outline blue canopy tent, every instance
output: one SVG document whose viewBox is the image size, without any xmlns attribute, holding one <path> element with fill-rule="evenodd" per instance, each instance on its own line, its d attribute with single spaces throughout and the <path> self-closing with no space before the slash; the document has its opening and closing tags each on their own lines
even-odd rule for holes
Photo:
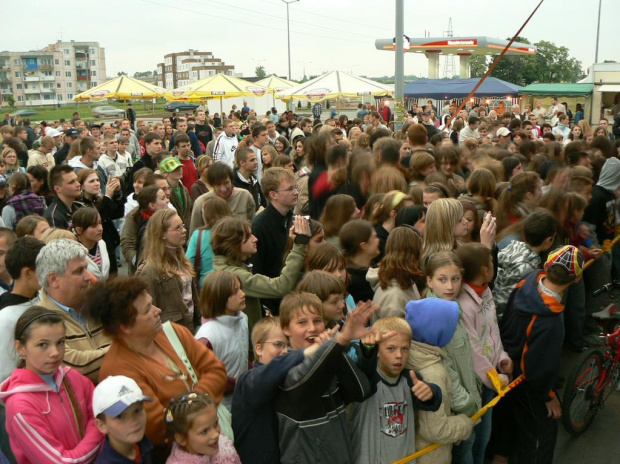
<svg viewBox="0 0 620 464">
<path fill-rule="evenodd" d="M 404 95 L 407 98 L 425 98 L 437 100 L 442 100 L 461 99 L 467 97 L 471 91 L 479 81 L 479 78 L 472 78 L 468 79 L 421 79 L 405 84 Z M 478 89 L 474 95 L 476 97 L 518 97 L 518 92 L 523 87 L 513 84 L 492 77 L 488 77 Z"/>
</svg>

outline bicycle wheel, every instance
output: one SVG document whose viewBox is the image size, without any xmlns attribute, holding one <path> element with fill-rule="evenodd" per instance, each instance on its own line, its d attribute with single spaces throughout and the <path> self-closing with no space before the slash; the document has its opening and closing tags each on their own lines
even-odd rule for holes
<svg viewBox="0 0 620 464">
<path fill-rule="evenodd" d="M 599 395 L 597 395 L 596 388 L 599 378 L 603 371 L 603 355 L 601 351 L 594 349 L 583 353 L 567 380 L 563 397 L 562 412 L 562 421 L 565 428 L 571 435 L 577 436 L 585 432 L 592 422 L 599 408 Z"/>
</svg>

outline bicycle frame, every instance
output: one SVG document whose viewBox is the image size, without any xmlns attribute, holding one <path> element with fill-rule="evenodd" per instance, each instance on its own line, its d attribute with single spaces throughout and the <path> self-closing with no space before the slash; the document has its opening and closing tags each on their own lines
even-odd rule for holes
<svg viewBox="0 0 620 464">
<path fill-rule="evenodd" d="M 607 337 L 606 345 L 608 348 L 603 354 L 604 360 L 601 373 L 598 377 L 598 381 L 593 391 L 593 398 L 598 406 L 602 406 L 604 401 L 606 398 L 602 394 L 611 380 L 610 374 L 620 362 L 620 327 L 617 331 Z M 587 374 L 587 370 L 584 374 Z"/>
</svg>

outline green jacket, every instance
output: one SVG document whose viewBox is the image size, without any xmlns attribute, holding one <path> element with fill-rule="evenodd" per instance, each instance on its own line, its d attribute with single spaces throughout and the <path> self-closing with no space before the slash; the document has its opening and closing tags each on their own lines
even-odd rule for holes
<svg viewBox="0 0 620 464">
<path fill-rule="evenodd" d="M 239 277 L 243 290 L 246 295 L 246 307 L 245 312 L 248 317 L 249 328 L 250 334 L 253 326 L 262 316 L 260 298 L 282 298 L 294 289 L 303 266 L 306 249 L 306 245 L 294 245 L 287 258 L 284 266 L 279 277 L 272 278 L 259 274 L 252 274 L 251 269 L 246 264 L 239 262 L 227 262 L 226 257 L 219 255 L 214 256 L 214 271 L 223 270 L 231 272 Z"/>
<path fill-rule="evenodd" d="M 460 315 L 458 324 L 454 335 L 452 339 L 444 348 L 448 355 L 445 364 L 451 377 L 453 390 L 452 397 L 452 410 L 458 414 L 465 414 L 469 416 L 473 415 L 481 406 L 481 382 L 475 373 L 473 363 L 472 350 L 469 341 L 469 337 L 462 318 L 462 310 L 459 303 L 459 311 Z M 437 298 L 436 294 L 429 288 L 426 297 L 429 298 Z"/>
</svg>

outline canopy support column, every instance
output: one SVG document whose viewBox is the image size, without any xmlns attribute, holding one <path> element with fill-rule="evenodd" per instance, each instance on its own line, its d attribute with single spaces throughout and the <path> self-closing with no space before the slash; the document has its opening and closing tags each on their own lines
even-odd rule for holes
<svg viewBox="0 0 620 464">
<path fill-rule="evenodd" d="M 429 79 L 439 79 L 439 56 L 440 50 L 428 50 L 424 53 L 428 60 L 428 75 Z"/>
<path fill-rule="evenodd" d="M 459 77 L 462 79 L 466 79 L 470 77 L 470 70 L 469 63 L 470 65 L 471 54 L 469 53 L 458 53 L 459 57 L 460 67 Z"/>
</svg>

